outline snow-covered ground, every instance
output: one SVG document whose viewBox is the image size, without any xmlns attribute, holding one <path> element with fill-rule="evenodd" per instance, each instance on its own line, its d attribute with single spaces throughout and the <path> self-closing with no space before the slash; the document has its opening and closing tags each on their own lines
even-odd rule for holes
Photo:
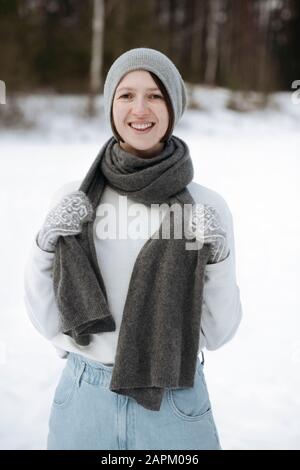
<svg viewBox="0 0 300 470">
<path fill-rule="evenodd" d="M 226 200 L 233 214 L 236 246 L 237 276 L 243 307 L 243 320 L 234 339 L 216 351 L 204 351 L 206 378 L 223 449 L 300 449 L 300 302 L 298 294 L 300 269 L 298 244 L 300 237 L 299 203 L 300 199 L 300 159 L 300 105 L 292 104 L 290 93 L 280 93 L 272 96 L 271 104 L 265 110 L 240 113 L 227 109 L 228 92 L 222 89 L 214 90 L 199 88 L 195 94 L 203 110 L 188 110 L 173 133 L 185 140 L 189 146 L 194 165 L 196 181 L 219 192 Z M 81 179 L 94 159 L 100 147 L 111 134 L 103 119 L 102 96 L 99 100 L 100 116 L 90 121 L 83 117 L 84 98 L 75 96 L 57 97 L 49 95 L 24 98 L 20 101 L 25 113 L 37 126 L 30 129 L 0 129 L 0 190 L 2 217 L 0 236 L 1 253 L 0 406 L 0 449 L 44 449 L 46 445 L 47 423 L 52 397 L 65 361 L 59 358 L 53 346 L 36 331 L 27 317 L 23 300 L 23 274 L 25 261 L 34 236 L 44 220 L 50 199 L 57 188 L 68 180 Z"/>
</svg>

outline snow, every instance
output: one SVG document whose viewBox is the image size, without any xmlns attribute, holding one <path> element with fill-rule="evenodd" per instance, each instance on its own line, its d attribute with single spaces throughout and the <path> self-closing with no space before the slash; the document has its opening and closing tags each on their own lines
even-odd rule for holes
<svg viewBox="0 0 300 470">
<path fill-rule="evenodd" d="M 298 245 L 300 230 L 298 203 L 300 199 L 299 177 L 300 119 L 300 105 L 293 104 L 290 93 L 274 93 L 267 109 L 241 113 L 225 108 L 230 95 L 228 90 L 197 87 L 196 96 L 202 110 L 187 110 L 173 133 L 186 141 L 190 149 L 195 171 L 194 180 L 220 193 L 228 203 L 234 222 L 237 274 L 243 308 L 243 318 L 235 337 L 216 351 L 204 350 L 205 362 L 204 369 L 214 415 L 223 449 L 300 449 L 300 318 L 300 302 L 297 294 L 300 271 Z M 112 134 L 105 124 L 101 96 L 98 101 L 99 116 L 89 121 L 84 116 L 85 97 L 80 96 L 38 95 L 20 98 L 20 105 L 27 119 L 36 124 L 31 128 L 1 129 L 0 192 L 3 222 L 0 237 L 2 249 L 0 279 L 1 285 L 0 380 L 0 449 L 45 449 L 51 400 L 65 362 L 57 354 L 52 344 L 38 333 L 28 319 L 23 299 L 23 278 L 24 264 L 35 235 L 43 222 L 51 197 L 57 188 L 68 181 L 82 179 L 102 145 Z"/>
</svg>

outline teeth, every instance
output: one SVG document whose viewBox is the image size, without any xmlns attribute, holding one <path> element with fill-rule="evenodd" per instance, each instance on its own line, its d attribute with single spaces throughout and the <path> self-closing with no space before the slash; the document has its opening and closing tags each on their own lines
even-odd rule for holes
<svg viewBox="0 0 300 470">
<path fill-rule="evenodd" d="M 138 129 L 145 129 L 152 126 L 152 124 L 151 123 L 147 124 L 132 124 L 131 122 L 130 126 L 131 124 L 131 127 Z"/>
</svg>

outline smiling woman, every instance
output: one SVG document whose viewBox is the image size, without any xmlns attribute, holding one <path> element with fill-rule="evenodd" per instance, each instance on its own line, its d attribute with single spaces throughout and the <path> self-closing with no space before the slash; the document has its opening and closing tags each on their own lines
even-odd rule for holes
<svg viewBox="0 0 300 470">
<path fill-rule="evenodd" d="M 103 145 L 84 178 L 71 189 L 69 185 L 62 188 L 37 237 L 25 274 L 26 306 L 34 324 L 68 359 L 55 391 L 49 421 L 47 449 L 129 449 L 196 450 L 221 449 L 204 374 L 203 348 L 216 349 L 233 337 L 241 318 L 239 292 L 235 278 L 234 242 L 231 215 L 223 198 L 207 188 L 192 181 L 194 173 L 192 160 L 187 142 L 173 134 L 173 130 L 186 109 L 186 89 L 182 78 L 174 63 L 162 53 L 154 49 L 138 48 L 126 52 L 116 59 L 109 70 L 104 85 L 104 114 L 114 133 Z M 147 228 L 151 217 L 151 236 L 145 240 L 129 235 L 130 209 L 137 202 L 145 209 L 139 225 Z M 200 212 L 191 219 L 195 228 L 194 239 L 202 240 L 199 219 L 205 228 L 204 243 L 188 248 L 186 242 L 191 240 L 184 225 L 186 209 L 196 204 L 206 205 L 209 210 Z M 116 237 L 108 238 L 105 226 L 97 226 L 97 216 L 108 204 L 115 215 Z M 160 221 L 160 209 L 162 205 L 181 208 Z M 165 219 L 170 223 L 170 236 L 165 236 L 163 224 Z M 221 211 L 220 221 L 215 215 L 214 205 Z M 125 208 L 120 196 L 126 196 Z M 156 211 L 158 217 L 152 217 L 152 209 Z"/>
<path fill-rule="evenodd" d="M 174 124 L 174 113 L 171 101 L 168 93 L 162 82 L 154 73 L 143 70 L 138 70 L 127 73 L 121 80 L 115 92 L 111 114 L 111 126 L 122 148 L 127 151 L 145 158 L 154 156 L 160 153 L 171 134 Z"/>
</svg>

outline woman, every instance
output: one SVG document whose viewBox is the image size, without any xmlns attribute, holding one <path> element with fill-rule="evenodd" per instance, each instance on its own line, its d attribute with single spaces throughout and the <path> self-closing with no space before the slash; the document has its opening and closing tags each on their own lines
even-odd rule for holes
<svg viewBox="0 0 300 470">
<path fill-rule="evenodd" d="M 60 356 L 68 360 L 55 391 L 49 420 L 48 449 L 221 449 L 204 375 L 204 348 L 211 350 L 218 348 L 233 337 L 239 325 L 242 313 L 238 286 L 236 282 L 233 226 L 231 213 L 224 199 L 217 193 L 193 182 L 193 167 L 188 147 L 183 140 L 173 135 L 173 130 L 186 108 L 186 90 L 179 72 L 171 60 L 159 51 L 146 48 L 136 48 L 123 53 L 111 66 L 104 85 L 104 102 L 106 118 L 114 134 L 103 146 L 83 180 L 65 185 L 55 194 L 44 224 L 36 237 L 25 271 L 25 300 L 29 317 L 40 333 L 52 342 Z M 180 237 L 164 234 L 165 226 L 183 229 Z M 140 211 L 139 223 L 130 218 Z M 112 209 L 113 217 L 103 217 Z"/>
</svg>

